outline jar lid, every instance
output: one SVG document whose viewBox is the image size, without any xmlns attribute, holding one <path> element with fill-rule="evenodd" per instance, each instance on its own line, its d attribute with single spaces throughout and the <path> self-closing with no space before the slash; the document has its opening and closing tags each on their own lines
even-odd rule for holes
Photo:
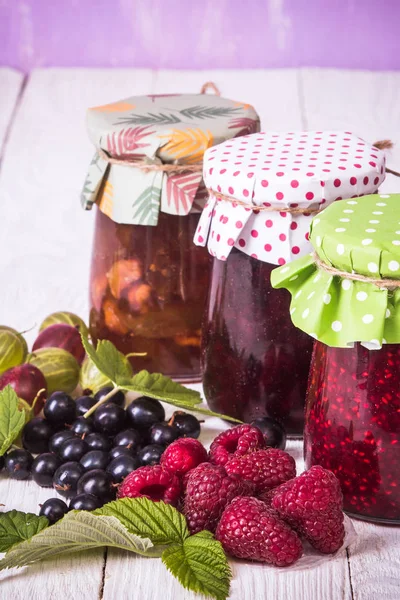
<svg viewBox="0 0 400 600">
<path fill-rule="evenodd" d="M 315 251 L 283 267 L 279 267 L 272 272 L 271 279 L 273 287 L 288 289 L 292 295 L 290 311 L 293 323 L 308 334 L 330 346 L 341 347 L 351 346 L 356 342 L 360 342 L 369 349 L 376 349 L 387 343 L 400 343 L 400 242 L 400 194 L 367 195 L 361 200 L 352 199 L 335 203 L 314 218 L 311 227 L 310 239 Z"/>
<path fill-rule="evenodd" d="M 309 251 L 309 226 L 316 213 L 337 199 L 361 196 L 374 192 L 385 177 L 385 158 L 384 153 L 351 133 L 338 131 L 298 132 L 285 133 L 263 132 L 228 141 L 207 151 L 204 158 L 204 181 L 211 195 L 202 216 L 194 240 L 197 245 L 207 245 L 211 254 L 224 261 L 233 247 L 263 261 L 275 264 L 283 264 Z"/>
<path fill-rule="evenodd" d="M 83 207 L 90 210 L 95 201 L 101 210 L 116 222 L 128 224 L 157 225 L 159 211 L 176 215 L 186 215 L 192 210 L 201 211 L 208 195 L 202 181 L 202 161 L 205 150 L 230 138 L 259 130 L 259 117 L 252 106 L 213 95 L 205 94 L 188 95 L 173 94 L 133 97 L 110 104 L 89 109 L 87 115 L 87 125 L 89 136 L 97 151 L 91 163 L 81 196 Z M 177 170 L 164 165 L 180 165 Z M 188 166 L 186 171 L 182 169 L 182 165 Z"/>
</svg>

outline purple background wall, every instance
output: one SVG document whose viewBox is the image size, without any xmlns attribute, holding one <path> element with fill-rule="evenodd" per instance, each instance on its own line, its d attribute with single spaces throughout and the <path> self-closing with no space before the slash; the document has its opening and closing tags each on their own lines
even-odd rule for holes
<svg viewBox="0 0 400 600">
<path fill-rule="evenodd" d="M 375 69 L 400 69 L 400 0 L 0 0 L 0 64 L 28 71 L 35 67 L 58 66 L 183 68 L 234 68 L 315 66 Z"/>
</svg>

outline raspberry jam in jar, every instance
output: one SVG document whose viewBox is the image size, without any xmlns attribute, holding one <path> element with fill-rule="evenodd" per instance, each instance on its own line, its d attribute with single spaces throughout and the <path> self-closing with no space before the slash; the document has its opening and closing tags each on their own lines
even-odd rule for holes
<svg viewBox="0 0 400 600">
<path fill-rule="evenodd" d="M 202 178 L 202 163 L 204 151 L 213 145 L 243 133 L 259 130 L 259 118 L 251 106 L 208 94 L 188 95 L 171 95 L 134 97 L 108 105 L 88 110 L 88 128 L 90 137 L 96 148 L 96 153 L 90 166 L 82 195 L 83 207 L 88 209 L 97 204 L 90 284 L 90 332 L 93 340 L 108 339 L 124 354 L 141 353 L 145 355 L 130 357 L 134 370 L 146 369 L 151 372 L 160 372 L 179 381 L 200 381 L 200 334 L 210 275 L 211 259 L 206 250 L 193 245 L 192 240 L 208 194 Z"/>
<path fill-rule="evenodd" d="M 351 179 L 342 175 L 342 151 L 355 163 L 361 147 L 372 149 L 356 136 L 343 132 L 302 132 L 280 133 L 269 132 L 255 134 L 229 141 L 206 151 L 204 162 L 204 177 L 210 196 L 199 223 L 195 237 L 195 244 L 206 245 L 214 258 L 208 302 L 203 324 L 202 361 L 204 392 L 211 409 L 249 422 L 258 417 L 269 416 L 279 421 L 290 435 L 301 436 L 303 432 L 306 389 L 313 342 L 311 337 L 293 325 L 289 312 L 290 294 L 285 290 L 273 289 L 269 278 L 277 265 L 289 265 L 295 258 L 310 252 L 309 227 L 313 216 L 325 206 L 337 200 L 340 194 L 361 194 L 376 189 L 375 177 L 370 178 L 372 168 L 365 159 L 359 167 L 347 168 Z"/>
<path fill-rule="evenodd" d="M 400 328 L 399 324 L 400 274 L 400 252 L 396 244 L 400 219 L 400 195 L 369 195 L 361 200 L 342 201 L 330 207 L 314 220 L 311 230 L 311 240 L 317 252 L 292 263 L 287 271 L 274 270 L 272 284 L 289 289 L 292 294 L 292 320 L 316 339 L 313 352 L 307 396 L 304 444 L 306 466 L 320 465 L 334 472 L 340 482 L 343 493 L 345 511 L 357 518 L 379 522 L 400 524 Z M 337 226 L 344 214 L 354 215 L 351 231 L 339 231 Z M 379 220 L 379 230 L 371 221 Z M 353 212 L 347 214 L 348 206 Z"/>
<path fill-rule="evenodd" d="M 314 350 L 307 403 L 305 438 L 305 456 L 307 468 L 317 464 L 333 471 L 341 483 L 344 501 L 344 508 L 349 514 L 369 520 L 400 522 L 400 344 L 384 344 L 380 350 L 369 350 L 358 343 L 352 348 L 335 348 L 316 341 Z"/>
</svg>

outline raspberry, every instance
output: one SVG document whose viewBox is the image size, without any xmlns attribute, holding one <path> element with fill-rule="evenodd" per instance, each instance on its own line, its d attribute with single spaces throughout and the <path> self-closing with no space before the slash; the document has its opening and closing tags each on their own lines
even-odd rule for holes
<svg viewBox="0 0 400 600">
<path fill-rule="evenodd" d="M 220 517 L 224 509 L 234 497 L 248 493 L 248 487 L 246 483 L 235 477 L 228 475 L 223 467 L 207 463 L 203 463 L 191 471 L 188 478 L 184 506 L 184 513 L 187 519 L 189 529 L 192 534 L 196 533 L 204 529 L 214 532 L 218 523 Z"/>
<path fill-rule="evenodd" d="M 181 490 L 181 486 L 179 478 L 159 465 L 147 466 L 141 467 L 129 474 L 120 485 L 118 489 L 118 498 L 131 497 L 129 498 L 146 497 L 154 501 L 161 501 L 176 506 L 179 501 Z"/>
<path fill-rule="evenodd" d="M 319 466 L 313 466 L 310 470 L 275 489 L 272 494 L 272 507 L 277 510 L 280 516 L 306 538 L 312 546 L 323 553 L 334 553 L 342 546 L 344 538 L 343 514 L 342 509 L 343 503 L 342 494 L 338 480 L 333 473 Z"/>
<path fill-rule="evenodd" d="M 216 531 L 216 539 L 220 541 L 225 551 L 231 555 L 239 558 L 259 561 L 281 567 L 291 565 L 302 556 L 302 544 L 297 534 L 272 510 L 261 501 L 255 498 L 244 496 L 239 498 L 235 498 L 224 511 Z"/>
<path fill-rule="evenodd" d="M 243 424 L 221 433 L 215 438 L 210 447 L 209 457 L 212 464 L 225 465 L 232 455 L 241 456 L 253 449 L 260 449 L 265 448 L 265 442 L 263 434 L 257 427 L 253 427 L 247 424 Z"/>
<path fill-rule="evenodd" d="M 269 448 L 265 450 L 258 450 L 247 454 L 243 456 L 235 456 L 226 463 L 225 468 L 228 474 L 235 475 L 253 484 L 255 493 L 257 494 L 262 493 L 280 485 L 296 476 L 296 469 L 295 460 L 288 453 L 278 449 Z"/>
<path fill-rule="evenodd" d="M 187 438 L 181 438 L 170 444 L 164 452 L 161 458 L 161 465 L 165 468 L 179 476 L 182 476 L 200 464 L 208 460 L 207 452 L 202 444 L 197 439 Z"/>
</svg>

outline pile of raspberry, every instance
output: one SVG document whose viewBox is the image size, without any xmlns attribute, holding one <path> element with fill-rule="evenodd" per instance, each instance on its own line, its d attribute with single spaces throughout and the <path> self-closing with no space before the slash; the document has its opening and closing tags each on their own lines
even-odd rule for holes
<svg viewBox="0 0 400 600">
<path fill-rule="evenodd" d="M 303 552 L 302 539 L 322 553 L 335 553 L 344 542 L 343 503 L 339 482 L 331 472 L 317 465 L 296 478 L 295 461 L 287 452 L 266 446 L 262 432 L 256 427 L 244 424 L 219 434 L 214 440 L 208 453 L 197 439 L 185 438 L 175 441 L 165 450 L 159 465 L 142 467 L 128 475 L 119 488 L 117 497 L 146 497 L 154 501 L 163 501 L 176 507 L 185 515 L 190 532 L 194 534 L 205 529 L 213 532 L 229 556 L 258 561 L 281 567 L 291 565 L 301 557 Z"/>
</svg>

